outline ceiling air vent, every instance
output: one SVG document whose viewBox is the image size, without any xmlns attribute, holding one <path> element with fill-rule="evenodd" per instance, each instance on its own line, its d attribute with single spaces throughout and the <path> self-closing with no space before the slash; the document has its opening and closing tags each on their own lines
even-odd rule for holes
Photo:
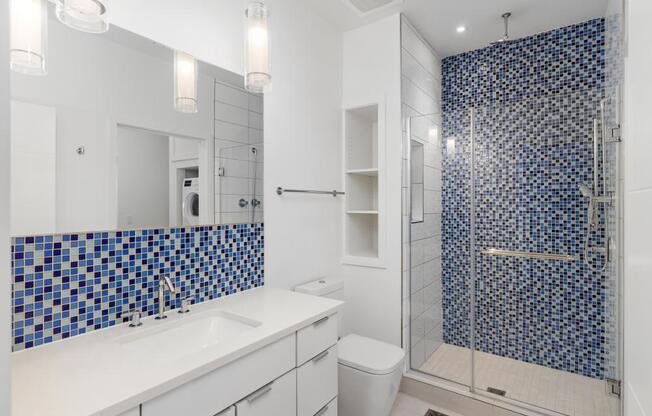
<svg viewBox="0 0 652 416">
<path fill-rule="evenodd" d="M 342 0 L 360 14 L 365 15 L 379 10 L 390 6 L 397 5 L 403 3 L 403 0 Z"/>
</svg>

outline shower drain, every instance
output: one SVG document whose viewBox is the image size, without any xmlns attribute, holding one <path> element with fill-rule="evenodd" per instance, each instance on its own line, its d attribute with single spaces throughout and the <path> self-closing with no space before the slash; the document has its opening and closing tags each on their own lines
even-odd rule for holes
<svg viewBox="0 0 652 416">
<path fill-rule="evenodd" d="M 440 412 L 429 409 L 425 415 L 423 416 L 449 416 L 445 414 Z"/>
<path fill-rule="evenodd" d="M 506 396 L 506 391 L 504 390 L 492 387 L 488 387 L 487 390 L 490 393 L 495 394 L 501 396 Z"/>
</svg>

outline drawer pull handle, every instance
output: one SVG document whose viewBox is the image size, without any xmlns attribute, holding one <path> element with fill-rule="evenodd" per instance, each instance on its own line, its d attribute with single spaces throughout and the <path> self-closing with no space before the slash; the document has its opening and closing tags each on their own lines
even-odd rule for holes
<svg viewBox="0 0 652 416">
<path fill-rule="evenodd" d="M 329 408 L 329 406 L 327 405 L 325 406 L 317 412 L 314 416 L 321 416 L 327 412 Z"/>
<path fill-rule="evenodd" d="M 312 361 L 314 363 L 318 363 L 316 362 L 320 361 L 329 355 L 330 351 L 331 350 L 326 350 L 313 358 Z"/>
<path fill-rule="evenodd" d="M 313 326 L 318 326 L 328 321 L 330 317 L 331 316 L 325 316 L 327 317 L 322 318 L 317 321 L 313 323 Z"/>
<path fill-rule="evenodd" d="M 248 397 L 247 398 L 248 403 L 252 403 L 272 390 L 272 384 L 274 383 L 269 383 L 269 384 L 261 388 L 253 393 Z"/>
</svg>

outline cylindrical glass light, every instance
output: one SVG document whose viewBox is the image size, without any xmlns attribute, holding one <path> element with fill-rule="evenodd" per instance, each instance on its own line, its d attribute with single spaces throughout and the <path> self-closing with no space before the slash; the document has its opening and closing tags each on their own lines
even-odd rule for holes
<svg viewBox="0 0 652 416">
<path fill-rule="evenodd" d="M 269 30 L 268 11 L 266 7 L 262 2 L 257 1 L 251 3 L 245 11 L 245 88 L 249 91 L 257 93 L 262 93 L 266 87 L 271 84 L 270 65 L 270 45 Z"/>
<path fill-rule="evenodd" d="M 91 33 L 103 33 L 109 30 L 109 25 L 107 17 L 108 13 L 108 0 L 56 0 L 56 15 L 59 21 L 72 28 L 81 31 Z"/>
<path fill-rule="evenodd" d="M 197 62 L 194 57 L 186 53 L 179 51 L 175 51 L 174 56 L 174 109 L 183 113 L 198 113 L 197 90 Z"/>
<path fill-rule="evenodd" d="M 47 73 L 46 66 L 47 44 L 47 0 L 11 0 L 10 5 L 10 68 L 14 71 L 30 75 L 43 75 Z"/>
</svg>

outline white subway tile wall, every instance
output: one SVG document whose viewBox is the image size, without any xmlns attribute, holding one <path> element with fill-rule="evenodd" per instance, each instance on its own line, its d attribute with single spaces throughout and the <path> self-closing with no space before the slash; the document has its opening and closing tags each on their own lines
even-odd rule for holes
<svg viewBox="0 0 652 416">
<path fill-rule="evenodd" d="M 216 188 L 215 223 L 259 223 L 263 221 L 263 171 L 264 167 L 263 132 L 263 95 L 249 93 L 242 89 L 234 86 L 215 82 L 215 155 L 216 171 L 215 184 Z"/>
<path fill-rule="evenodd" d="M 410 348 L 411 366 L 418 369 L 443 342 L 443 319 L 441 277 L 441 187 L 442 151 L 440 142 L 441 122 L 441 60 L 403 16 L 401 33 L 402 55 L 402 115 L 404 123 L 403 146 L 403 248 L 403 316 L 404 346 Z M 417 140 L 424 145 L 424 161 L 422 166 L 424 178 L 424 217 L 422 222 L 411 223 L 407 201 L 410 190 L 407 185 L 409 162 L 407 158 L 409 142 L 407 127 L 411 117 L 418 117 L 412 119 L 411 128 L 412 139 Z"/>
</svg>

